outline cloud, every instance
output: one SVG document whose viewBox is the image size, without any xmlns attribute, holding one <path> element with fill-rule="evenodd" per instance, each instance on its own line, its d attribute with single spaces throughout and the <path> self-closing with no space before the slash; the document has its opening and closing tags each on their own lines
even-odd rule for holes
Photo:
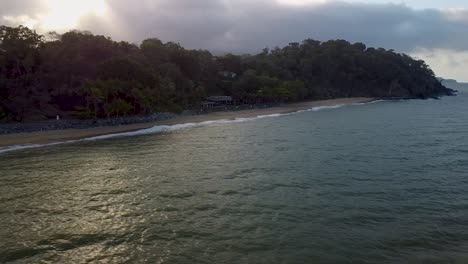
<svg viewBox="0 0 468 264">
<path fill-rule="evenodd" d="M 17 16 L 34 14 L 42 11 L 43 9 L 43 1 L 39 0 L 0 0 L 0 5 L 1 9 L 0 12 L 0 16 L 4 15 L 9 16 Z"/>
<path fill-rule="evenodd" d="M 468 66 L 468 51 L 458 51 L 443 49 L 429 49 L 419 48 L 409 54 L 414 57 L 426 61 L 437 74 L 445 78 L 454 79 L 461 81 L 468 82 L 468 76 L 466 70 Z"/>
<path fill-rule="evenodd" d="M 150 37 L 158 37 L 166 41 L 173 40 L 194 48 L 206 48 L 219 50 L 252 51 L 268 46 L 284 45 L 292 41 L 298 41 L 308 38 L 323 40 L 342 38 L 355 42 L 360 41 L 372 46 L 386 47 L 405 52 L 413 50 L 417 47 L 462 50 L 468 49 L 468 9 L 449 9 L 445 10 L 429 9 L 415 9 L 399 4 L 378 4 L 316 0 L 314 5 L 285 5 L 285 0 L 278 1 L 268 0 L 170 0 L 135 0 L 130 3 L 126 0 L 107 0 L 109 12 L 107 17 L 100 18 L 92 15 L 81 18 L 79 28 L 106 34 L 112 33 L 118 38 L 138 41 Z M 40 21 L 37 15 L 44 11 L 44 1 L 36 0 L 0 0 L 1 7 L 0 16 L 7 23 L 26 21 Z"/>
<path fill-rule="evenodd" d="M 255 51 L 267 46 L 283 45 L 293 41 L 300 41 L 306 38 L 312 38 L 323 40 L 342 38 L 355 42 L 360 41 L 372 46 L 391 48 L 404 52 L 412 51 L 416 48 L 464 50 L 468 48 L 468 11 L 463 9 L 441 10 L 432 9 L 418 10 L 403 5 L 387 4 L 374 4 L 335 2 L 327 2 L 320 4 L 299 6 L 295 5 L 287 6 L 274 1 L 258 0 L 254 1 L 236 0 L 205 0 L 151 1 L 139 0 L 130 5 L 127 0 L 114 0 L 110 6 L 115 21 L 126 26 L 121 28 L 119 36 L 137 41 L 150 37 L 158 37 L 164 40 L 173 40 L 194 48 L 207 48 L 216 50 Z M 81 25 L 93 31 L 94 23 L 84 23 Z M 111 23 L 106 26 L 110 28 L 115 25 Z"/>
</svg>

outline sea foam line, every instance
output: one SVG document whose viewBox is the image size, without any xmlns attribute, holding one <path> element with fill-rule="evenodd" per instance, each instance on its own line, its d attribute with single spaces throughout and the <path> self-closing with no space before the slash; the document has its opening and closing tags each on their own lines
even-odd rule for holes
<svg viewBox="0 0 468 264">
<path fill-rule="evenodd" d="M 128 137 L 153 134 L 164 133 L 185 129 L 190 128 L 222 124 L 235 123 L 239 123 L 253 121 L 260 119 L 278 117 L 307 112 L 312 112 L 330 109 L 335 109 L 347 106 L 355 106 L 369 104 L 384 101 L 382 100 L 371 101 L 371 102 L 347 104 L 342 104 L 330 106 L 320 106 L 288 113 L 277 113 L 246 118 L 224 119 L 207 121 L 192 123 L 188 123 L 172 125 L 159 125 L 145 129 L 129 132 L 110 134 L 92 137 L 76 140 L 63 141 L 43 144 L 38 144 L 16 145 L 0 148 L 0 154 L 14 151 L 23 150 L 42 147 L 81 142 L 93 141 L 105 139 Z"/>
</svg>

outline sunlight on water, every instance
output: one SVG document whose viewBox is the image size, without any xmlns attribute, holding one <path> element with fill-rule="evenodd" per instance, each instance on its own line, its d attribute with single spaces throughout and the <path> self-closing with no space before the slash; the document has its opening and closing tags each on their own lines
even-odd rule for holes
<svg viewBox="0 0 468 264">
<path fill-rule="evenodd" d="M 189 128 L 213 125 L 254 121 L 259 119 L 268 118 L 279 117 L 297 113 L 312 111 L 317 111 L 340 108 L 347 105 L 336 105 L 334 106 L 326 106 L 314 107 L 306 110 L 302 110 L 292 113 L 261 115 L 255 117 L 245 118 L 226 119 L 206 121 L 195 123 L 188 123 L 172 125 L 160 125 L 149 128 L 136 131 L 121 133 L 98 136 L 77 140 L 73 140 L 61 142 L 57 142 L 46 144 L 37 144 L 21 145 L 4 147 L 0 147 L 0 154 L 3 153 L 20 150 L 49 146 L 64 144 L 75 143 L 85 141 L 90 141 L 114 138 L 137 136 L 151 134 L 164 133 Z M 375 101 L 367 103 L 357 103 L 351 105 L 361 105 L 375 103 L 381 101 Z"/>
<path fill-rule="evenodd" d="M 257 118 L 251 122 L 228 120 L 154 133 L 158 128 L 128 137 L 109 138 L 6 152 L 0 155 L 0 262 L 13 263 L 341 263 L 465 263 L 468 259 L 468 205 L 466 172 L 468 168 L 468 116 L 468 98 L 463 94 L 458 97 L 429 101 L 382 102 L 364 105 Z"/>
</svg>

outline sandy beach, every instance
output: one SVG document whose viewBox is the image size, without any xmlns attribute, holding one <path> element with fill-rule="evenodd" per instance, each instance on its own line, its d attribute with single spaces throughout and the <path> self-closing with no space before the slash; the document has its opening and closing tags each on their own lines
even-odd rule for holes
<svg viewBox="0 0 468 264">
<path fill-rule="evenodd" d="M 279 107 L 226 112 L 216 112 L 203 115 L 193 116 L 185 116 L 163 121 L 119 126 L 105 127 L 99 127 L 83 129 L 72 129 L 27 133 L 23 133 L 0 135 L 0 148 L 19 145 L 44 144 L 82 139 L 98 136 L 135 131 L 161 125 L 171 125 L 189 123 L 196 123 L 206 121 L 226 119 L 245 118 L 278 113 L 288 113 L 323 106 L 347 105 L 352 104 L 369 102 L 375 100 L 372 98 L 345 98 L 340 99 L 317 101 L 313 101 L 289 104 Z"/>
</svg>

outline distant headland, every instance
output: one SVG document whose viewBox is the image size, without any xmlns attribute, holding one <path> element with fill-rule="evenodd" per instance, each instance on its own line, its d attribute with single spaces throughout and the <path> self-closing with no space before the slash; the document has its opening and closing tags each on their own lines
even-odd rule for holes
<svg viewBox="0 0 468 264">
<path fill-rule="evenodd" d="M 362 43 L 350 43 L 344 40 L 332 40 L 324 42 L 308 39 L 300 43 L 292 43 L 282 48 L 266 49 L 255 55 L 228 55 L 216 56 L 205 50 L 189 50 L 174 42 L 164 43 L 157 39 L 148 39 L 137 45 L 126 42 L 117 42 L 107 37 L 80 31 L 72 31 L 62 34 L 50 34 L 43 36 L 26 27 L 14 27 L 0 26 L 0 122 L 24 122 L 59 118 L 72 119 L 93 119 L 130 116 L 147 116 L 157 112 L 181 112 L 186 109 L 202 109 L 211 105 L 206 103 L 206 98 L 212 96 L 223 96 L 230 99 L 230 103 L 237 105 L 254 104 L 270 104 L 353 97 L 392 98 L 431 98 L 454 94 L 453 90 L 446 88 L 435 76 L 433 72 L 424 61 L 414 59 L 407 55 L 380 48 L 371 48 Z"/>
<path fill-rule="evenodd" d="M 439 81 L 445 86 L 452 89 L 457 90 L 461 90 L 466 89 L 464 90 L 468 89 L 468 83 L 462 82 L 456 81 L 458 80 L 450 79 L 446 79 L 439 77 L 438 76 Z"/>
</svg>

